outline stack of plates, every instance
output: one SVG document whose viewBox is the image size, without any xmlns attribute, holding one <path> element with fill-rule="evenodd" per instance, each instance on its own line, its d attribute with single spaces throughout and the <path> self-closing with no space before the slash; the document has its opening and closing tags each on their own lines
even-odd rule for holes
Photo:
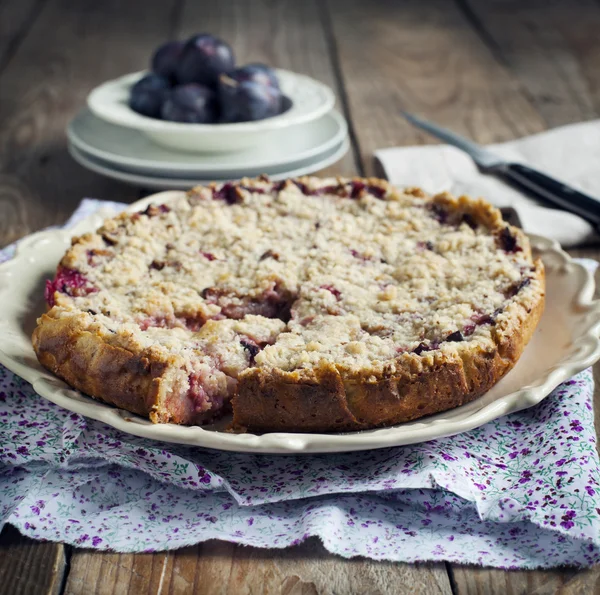
<svg viewBox="0 0 600 595">
<path fill-rule="evenodd" d="M 116 110 L 105 109 L 109 101 L 105 89 L 109 84 L 114 88 L 121 84 L 120 92 L 125 92 L 123 84 L 118 79 L 100 87 L 91 94 L 87 104 L 92 108 L 81 111 L 68 126 L 67 132 L 70 154 L 81 165 L 102 175 L 146 188 L 167 189 L 186 189 L 196 184 L 211 181 L 225 181 L 266 174 L 275 180 L 312 173 L 338 161 L 349 149 L 346 121 L 339 112 L 331 108 L 334 94 L 320 83 L 313 82 L 326 90 L 320 103 L 320 110 L 313 110 L 314 118 L 305 118 L 295 125 L 290 118 L 288 126 L 283 120 L 278 127 L 270 123 L 263 132 L 259 130 L 253 146 L 227 151 L 220 147 L 219 152 L 180 150 L 173 148 L 172 134 L 169 143 L 161 143 L 154 130 L 148 131 L 143 128 L 144 120 L 149 120 L 151 125 L 182 130 L 189 134 L 190 130 L 181 127 L 202 127 L 206 129 L 209 125 L 192 125 L 163 122 L 125 113 L 126 103 L 122 97 L 113 101 L 125 115 L 121 121 L 115 117 Z M 283 77 L 287 81 L 307 78 L 287 73 Z M 220 125 L 210 125 L 210 133 L 218 133 Z M 256 128 L 260 127 L 260 122 L 246 123 Z M 135 117 L 143 125 L 135 127 Z M 245 123 L 225 126 L 244 127 Z M 302 105 L 300 97 L 296 104 Z M 289 88 L 293 99 L 293 88 Z"/>
</svg>

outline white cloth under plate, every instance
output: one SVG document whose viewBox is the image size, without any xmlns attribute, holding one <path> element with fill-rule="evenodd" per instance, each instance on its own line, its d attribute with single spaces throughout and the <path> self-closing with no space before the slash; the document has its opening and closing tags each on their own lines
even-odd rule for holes
<svg viewBox="0 0 600 595">
<path fill-rule="evenodd" d="M 374 154 L 381 164 L 388 180 L 400 186 L 419 186 L 429 192 L 449 191 L 455 194 L 466 194 L 473 197 L 482 197 L 498 207 L 515 207 L 525 231 L 555 239 L 566 247 L 597 241 L 598 236 L 590 224 L 576 215 L 560 210 L 545 207 L 535 200 L 519 192 L 495 176 L 480 173 L 471 158 L 460 150 L 448 145 L 396 147 L 377 150 Z M 600 119 L 562 127 L 513 141 L 488 146 L 491 150 L 506 160 L 530 165 L 600 200 Z"/>
</svg>

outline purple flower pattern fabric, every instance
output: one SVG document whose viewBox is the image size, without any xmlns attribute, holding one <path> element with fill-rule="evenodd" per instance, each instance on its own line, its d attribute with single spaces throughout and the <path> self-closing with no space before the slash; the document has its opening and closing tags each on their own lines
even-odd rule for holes
<svg viewBox="0 0 600 595">
<path fill-rule="evenodd" d="M 128 552 L 170 550 L 214 538 L 261 547 L 285 547 L 318 535 L 328 550 L 346 557 L 358 556 L 409 562 L 431 560 L 481 564 L 503 568 L 528 568 L 566 565 L 588 566 L 600 561 L 600 467 L 596 448 L 592 406 L 593 380 L 589 369 L 562 385 L 536 407 L 500 419 L 461 435 L 412 446 L 333 455 L 287 456 L 235 454 L 161 443 L 124 434 L 106 425 L 63 410 L 37 396 L 30 385 L 0 366 L 0 524 L 10 523 L 32 538 L 66 542 L 81 547 Z M 84 215 L 98 207 L 97 201 L 86 201 Z"/>
</svg>

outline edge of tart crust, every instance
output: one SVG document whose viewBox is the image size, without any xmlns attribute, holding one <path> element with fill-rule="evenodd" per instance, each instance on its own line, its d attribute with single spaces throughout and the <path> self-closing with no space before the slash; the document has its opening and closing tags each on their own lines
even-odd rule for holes
<svg viewBox="0 0 600 595">
<path fill-rule="evenodd" d="M 373 369 L 351 369 L 338 363 L 322 362 L 315 367 L 287 371 L 273 367 L 249 367 L 239 375 L 232 401 L 234 431 L 285 431 L 326 432 L 359 430 L 392 425 L 454 408 L 481 396 L 514 366 L 538 324 L 544 308 L 544 269 L 540 260 L 535 260 L 530 279 L 538 281 L 519 290 L 507 307 L 490 323 L 491 341 L 445 341 L 430 350 L 401 353 L 393 362 Z M 150 346 L 139 346 L 134 343 L 128 348 L 111 343 L 111 337 L 99 332 L 92 316 L 82 311 L 63 315 L 60 307 L 54 306 L 40 318 L 32 338 L 34 349 L 41 364 L 72 386 L 100 400 L 150 418 L 155 423 L 185 423 L 190 414 L 186 410 L 190 386 L 190 377 L 182 355 L 165 353 Z M 457 199 L 445 193 L 430 197 L 418 189 L 408 189 L 403 192 L 469 216 L 499 236 L 506 232 L 530 258 L 529 244 L 524 232 L 504 223 L 498 210 L 483 201 L 461 197 Z M 393 197 L 397 191 L 385 180 L 355 178 L 338 182 L 359 184 L 362 188 L 377 187 Z M 285 182 L 308 187 L 317 182 L 316 178 L 301 178 Z M 244 179 L 238 185 L 249 190 L 264 181 Z M 238 188 L 230 185 L 228 192 L 234 198 Z M 69 262 L 69 251 L 60 263 Z M 74 241 L 86 241 L 88 235 Z M 223 186 L 211 185 L 212 190 Z"/>
<path fill-rule="evenodd" d="M 356 378 L 344 378 L 344 371 L 333 365 L 323 365 L 313 370 L 298 370 L 290 372 L 252 368 L 242 373 L 238 393 L 233 397 L 234 431 L 292 431 L 315 432 L 354 431 L 393 425 L 455 408 L 481 396 L 493 386 L 515 365 L 534 332 L 543 313 L 545 297 L 542 293 L 523 303 L 516 302 L 510 305 L 502 321 L 497 323 L 492 333 L 494 344 L 486 349 L 480 348 L 476 350 L 466 345 L 455 347 L 452 352 L 438 350 L 420 355 L 412 353 L 403 354 L 398 360 L 394 374 L 365 372 Z M 544 282 L 544 268 L 540 261 L 536 261 L 535 278 Z"/>
</svg>

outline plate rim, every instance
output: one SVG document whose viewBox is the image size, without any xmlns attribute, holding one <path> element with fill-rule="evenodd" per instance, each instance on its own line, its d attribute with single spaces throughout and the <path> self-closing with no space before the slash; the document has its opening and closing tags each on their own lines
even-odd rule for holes
<svg viewBox="0 0 600 595">
<path fill-rule="evenodd" d="M 142 173 L 142 170 L 161 170 L 162 172 L 205 175 L 220 174 L 234 174 L 240 172 L 239 165 L 237 170 L 229 166 L 223 166 L 215 165 L 205 169 L 198 169 L 198 166 L 190 165 L 178 165 L 174 162 L 165 167 L 165 163 L 158 161 L 148 160 L 142 164 L 134 158 L 117 158 L 112 154 L 104 150 L 95 148 L 84 141 L 75 133 L 73 125 L 75 120 L 86 112 L 103 124 L 115 125 L 100 118 L 87 108 L 83 108 L 67 125 L 66 131 L 68 142 L 83 153 L 115 165 L 122 164 L 128 167 L 140 168 L 134 173 Z M 292 159 L 269 163 L 266 161 L 252 163 L 244 167 L 255 169 L 291 165 L 297 162 L 309 159 L 334 147 L 343 141 L 348 134 L 348 123 L 339 110 L 334 108 L 315 120 L 311 124 L 316 124 L 324 118 L 331 117 L 335 123 L 337 130 L 333 136 L 319 146 L 308 149 L 296 155 Z M 148 143 L 168 151 L 163 147 L 154 143 L 140 131 L 134 131 L 143 137 Z M 186 155 L 194 155 L 201 161 L 202 153 L 186 153 Z M 232 155 L 236 153 L 215 153 L 214 155 L 224 156 Z"/>
<path fill-rule="evenodd" d="M 180 188 L 178 189 L 189 188 L 200 184 L 212 182 L 221 183 L 241 178 L 239 175 L 226 178 L 204 178 L 188 179 L 168 177 L 159 177 L 133 173 L 121 170 L 117 170 L 96 162 L 71 145 L 67 147 L 72 158 L 83 167 L 100 175 L 126 183 L 151 189 Z M 315 172 L 330 166 L 344 157 L 350 149 L 350 142 L 348 136 L 324 158 L 320 158 L 304 166 L 291 170 L 287 170 L 283 172 L 267 174 L 271 180 L 277 181 L 292 177 L 297 177 Z"/>
<path fill-rule="evenodd" d="M 170 424 L 154 424 L 133 414 L 95 400 L 72 389 L 45 369 L 21 363 L 4 351 L 3 344 L 9 334 L 0 332 L 0 363 L 29 382 L 40 396 L 66 409 L 107 424 L 128 434 L 170 443 L 185 444 L 220 450 L 261 454 L 312 454 L 366 450 L 412 444 L 454 435 L 480 426 L 501 416 L 527 408 L 540 402 L 558 385 L 594 363 L 600 356 L 600 300 L 593 299 L 595 285 L 593 275 L 581 264 L 574 261 L 555 241 L 539 236 L 530 236 L 532 244 L 541 257 L 553 260 L 552 269 L 578 277 L 579 285 L 571 303 L 586 321 L 585 328 L 574 343 L 574 355 L 549 369 L 532 384 L 503 396 L 462 418 L 442 419 L 449 411 L 421 420 L 386 428 L 340 434 L 299 433 L 235 434 L 206 430 L 199 426 L 187 427 Z M 41 231 L 26 237 L 19 242 L 14 257 L 0 265 L 0 280 L 12 278 L 12 270 L 19 270 L 24 262 L 41 266 L 39 243 L 58 242 L 66 249 L 72 236 L 97 227 L 103 220 L 102 212 L 97 212 L 68 229 Z M 164 202 L 181 195 L 181 191 L 167 191 L 151 195 L 130 205 L 128 211 L 138 210 L 153 202 Z M 0 331 L 10 329 L 10 321 L 0 315 Z M 0 296 L 9 290 L 10 282 L 4 289 L 0 283 Z M 26 356 L 35 356 L 32 347 Z M 459 407 L 450 412 L 459 412 Z"/>
</svg>

